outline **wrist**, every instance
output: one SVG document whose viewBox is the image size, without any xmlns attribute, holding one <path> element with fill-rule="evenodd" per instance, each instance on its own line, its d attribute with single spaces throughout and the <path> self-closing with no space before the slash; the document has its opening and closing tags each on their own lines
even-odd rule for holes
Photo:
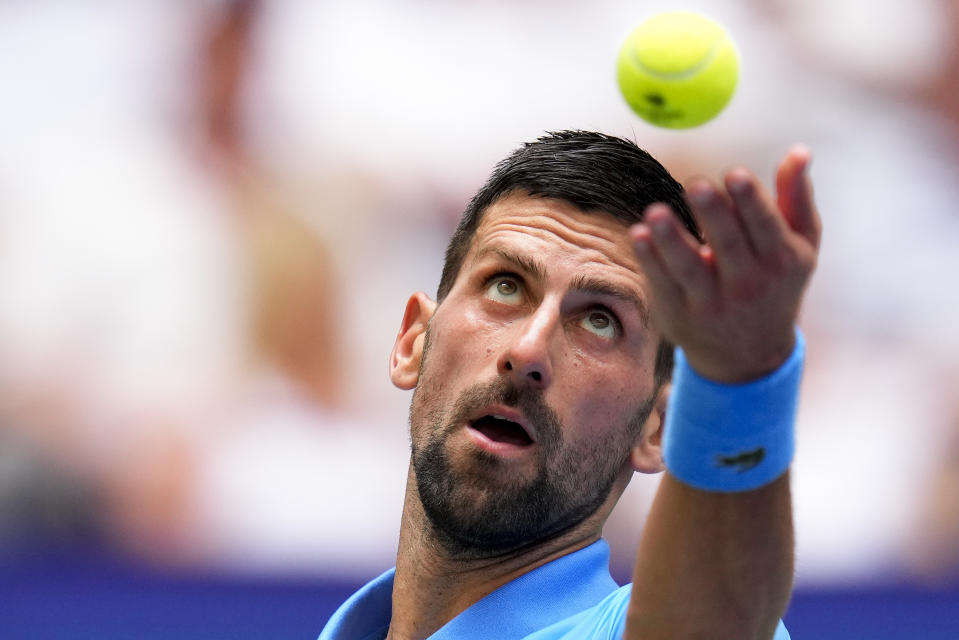
<svg viewBox="0 0 959 640">
<path fill-rule="evenodd" d="M 686 362 L 694 372 L 706 379 L 716 383 L 736 385 L 755 381 L 770 375 L 784 364 L 795 350 L 797 338 L 795 329 L 791 328 L 781 338 L 773 342 L 767 341 L 762 351 L 754 348 L 748 349 L 749 357 L 744 359 L 742 351 L 731 353 L 724 353 L 717 357 L 702 356 L 690 351 L 682 350 Z"/>
<path fill-rule="evenodd" d="M 793 350 L 777 369 L 756 380 L 742 384 L 732 384 L 706 379 L 690 365 L 681 349 L 677 349 L 672 392 L 668 403 L 664 433 L 664 462 L 671 473 L 686 484 L 709 491 L 730 492 L 754 489 L 773 481 L 788 469 L 794 453 L 794 426 L 804 354 L 804 341 L 797 328 L 794 332 Z"/>
</svg>

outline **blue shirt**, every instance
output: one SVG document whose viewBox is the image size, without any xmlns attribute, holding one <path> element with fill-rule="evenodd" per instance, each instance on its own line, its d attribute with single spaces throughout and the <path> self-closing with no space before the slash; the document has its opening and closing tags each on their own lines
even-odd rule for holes
<svg viewBox="0 0 959 640">
<path fill-rule="evenodd" d="M 431 640 L 619 640 L 623 634 L 632 585 L 618 586 L 609 574 L 609 546 L 604 540 L 600 540 L 587 547 L 547 563 L 509 582 L 472 605 L 430 636 Z M 319 636 L 319 640 L 381 640 L 386 637 L 392 614 L 392 590 L 395 569 L 391 569 L 360 589 L 335 612 Z M 787 632 L 781 621 L 773 640 L 790 640 Z"/>
</svg>

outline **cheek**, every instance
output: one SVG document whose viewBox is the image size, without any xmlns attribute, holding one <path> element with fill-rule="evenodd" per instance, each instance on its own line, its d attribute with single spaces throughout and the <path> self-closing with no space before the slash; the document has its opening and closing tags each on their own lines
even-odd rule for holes
<svg viewBox="0 0 959 640">
<path fill-rule="evenodd" d="M 449 322 L 442 324 L 442 338 L 435 341 L 442 344 L 443 357 L 442 362 L 448 373 L 477 364 L 493 357 L 502 339 L 505 323 L 491 318 L 477 309 L 467 308 Z"/>
<path fill-rule="evenodd" d="M 575 428 L 580 438 L 595 438 L 622 428 L 633 419 L 638 409 L 644 405 L 652 394 L 654 385 L 652 367 L 636 367 L 635 363 L 613 363 L 602 365 L 588 362 L 586 358 L 576 358 L 571 361 L 569 382 L 559 386 L 557 400 L 566 404 L 571 421 L 570 426 Z"/>
<path fill-rule="evenodd" d="M 494 353 L 496 333 L 492 325 L 470 311 L 461 312 L 453 319 L 453 313 L 437 314 L 430 326 L 430 345 L 424 359 L 419 386 L 429 390 L 429 396 L 443 396 L 453 387 L 467 385 L 475 383 L 478 371 Z M 460 380 L 465 377 L 471 378 L 464 383 Z M 434 402 L 433 397 L 429 397 L 425 401 Z"/>
<path fill-rule="evenodd" d="M 630 402 L 623 394 L 613 393 L 594 394 L 582 401 L 580 405 L 574 408 L 574 414 L 577 424 L 586 425 L 582 435 L 588 438 L 594 437 L 613 428 L 619 428 L 628 412 L 626 408 Z"/>
</svg>

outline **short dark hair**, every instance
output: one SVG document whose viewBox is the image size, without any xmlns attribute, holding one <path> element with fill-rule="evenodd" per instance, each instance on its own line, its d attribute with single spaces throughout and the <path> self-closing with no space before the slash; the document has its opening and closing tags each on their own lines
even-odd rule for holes
<svg viewBox="0 0 959 640">
<path fill-rule="evenodd" d="M 534 141 L 524 144 L 496 165 L 488 180 L 469 202 L 447 248 L 436 300 L 442 301 L 452 288 L 483 215 L 490 206 L 507 195 L 518 192 L 532 196 L 566 201 L 584 212 L 606 212 L 628 225 L 641 221 L 647 206 L 660 201 L 670 206 L 691 233 L 701 241 L 702 235 L 683 195 L 683 188 L 660 163 L 630 140 L 595 132 L 575 130 L 548 133 Z M 671 375 L 673 359 L 672 346 L 664 341 L 657 352 L 655 375 L 658 385 Z"/>
</svg>

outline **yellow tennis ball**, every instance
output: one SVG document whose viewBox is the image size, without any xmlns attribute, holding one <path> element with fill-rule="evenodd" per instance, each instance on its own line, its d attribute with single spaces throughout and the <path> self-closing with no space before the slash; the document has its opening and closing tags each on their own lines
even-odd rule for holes
<svg viewBox="0 0 959 640">
<path fill-rule="evenodd" d="M 657 126 L 676 129 L 696 127 L 715 117 L 730 101 L 738 82 L 739 58 L 732 40 L 720 25 L 708 18 L 692 12 L 668 12 L 654 16 L 635 29 L 623 43 L 617 60 L 617 77 L 620 89 L 630 107 L 641 117 Z"/>
</svg>

